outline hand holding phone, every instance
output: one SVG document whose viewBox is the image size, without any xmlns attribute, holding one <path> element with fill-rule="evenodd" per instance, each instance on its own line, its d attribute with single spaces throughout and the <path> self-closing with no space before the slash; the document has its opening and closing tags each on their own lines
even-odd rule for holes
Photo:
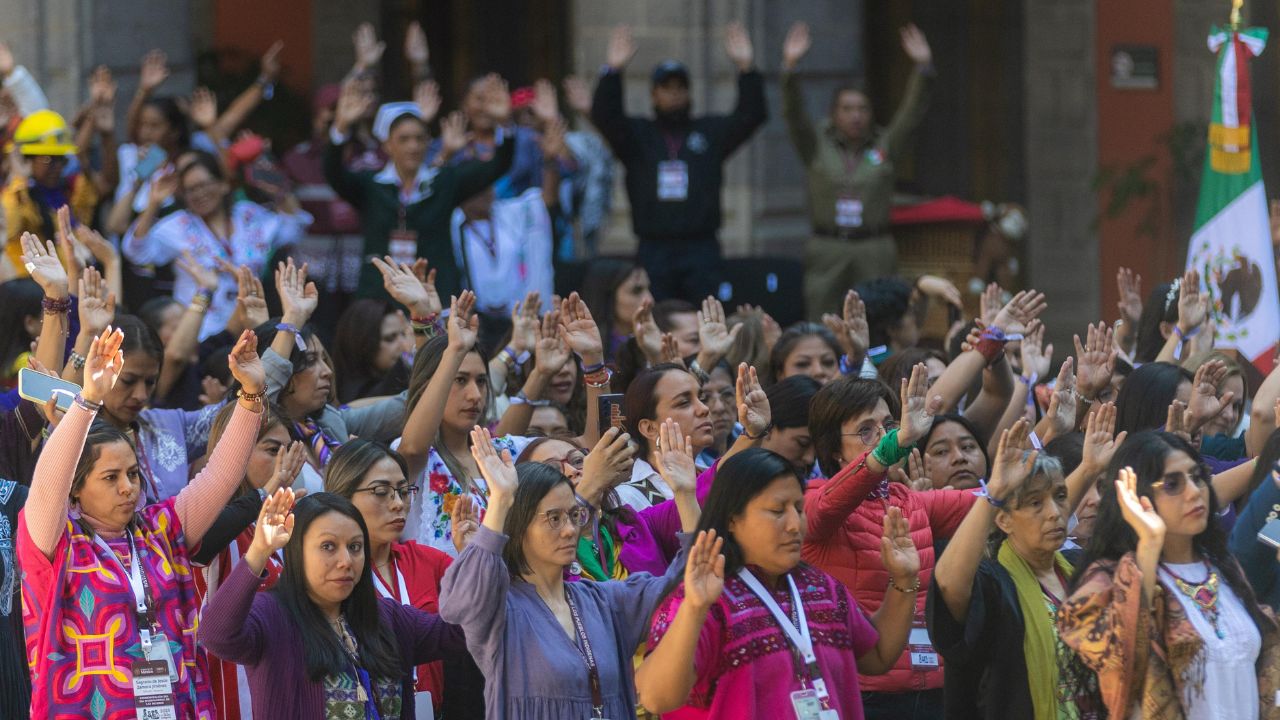
<svg viewBox="0 0 1280 720">
<path fill-rule="evenodd" d="M 50 399 L 56 397 L 56 408 L 64 412 L 70 409 L 76 395 L 80 393 L 82 387 L 72 382 L 38 372 L 30 368 L 22 368 L 19 372 L 19 396 L 43 407 Z"/>
</svg>

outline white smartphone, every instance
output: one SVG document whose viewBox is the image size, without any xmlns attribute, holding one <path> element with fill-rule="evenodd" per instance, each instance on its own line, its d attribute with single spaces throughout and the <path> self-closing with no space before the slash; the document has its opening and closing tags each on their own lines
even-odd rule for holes
<svg viewBox="0 0 1280 720">
<path fill-rule="evenodd" d="M 60 378 L 52 377 L 28 368 L 22 368 L 19 372 L 18 382 L 19 396 L 39 405 L 45 405 L 51 397 L 56 397 L 56 407 L 64 412 L 70 409 L 75 397 L 81 390 L 80 386 L 72 382 Z"/>
</svg>

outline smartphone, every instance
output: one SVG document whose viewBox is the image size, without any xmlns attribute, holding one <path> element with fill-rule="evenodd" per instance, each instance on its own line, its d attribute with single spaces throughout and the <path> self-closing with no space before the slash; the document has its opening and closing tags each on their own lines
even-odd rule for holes
<svg viewBox="0 0 1280 720">
<path fill-rule="evenodd" d="M 82 387 L 72 382 L 43 374 L 29 368 L 23 368 L 19 370 L 18 384 L 20 397 L 40 405 L 46 404 L 50 398 L 56 396 L 56 407 L 64 412 L 70 409 L 76 395 L 80 393 Z"/>
<path fill-rule="evenodd" d="M 138 160 L 135 170 L 135 173 L 139 181 L 146 180 L 167 162 L 167 155 L 165 151 L 157 145 L 150 145 L 146 154 Z"/>
<path fill-rule="evenodd" d="M 245 169 L 246 182 L 272 196 L 279 194 L 288 188 L 289 180 L 275 164 L 264 156 L 260 156 L 257 160 Z"/>
<path fill-rule="evenodd" d="M 601 436 L 612 427 L 616 427 L 625 432 L 626 418 L 623 411 L 623 401 L 624 395 L 620 393 L 602 394 L 598 399 L 599 419 L 599 432 Z"/>
<path fill-rule="evenodd" d="M 1280 549 L 1280 518 L 1269 520 L 1257 534 L 1258 541 L 1275 548 Z"/>
</svg>

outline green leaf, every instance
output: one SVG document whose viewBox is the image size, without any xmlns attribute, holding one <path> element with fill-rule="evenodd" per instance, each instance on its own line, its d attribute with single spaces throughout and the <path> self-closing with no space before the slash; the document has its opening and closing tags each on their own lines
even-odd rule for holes
<svg viewBox="0 0 1280 720">
<path fill-rule="evenodd" d="M 101 720 L 106 711 L 106 706 L 105 699 L 99 690 L 95 689 L 94 693 L 91 700 L 90 708 L 95 720 Z"/>
<path fill-rule="evenodd" d="M 79 597 L 78 603 L 84 617 L 92 617 L 96 603 L 94 596 L 86 585 L 82 590 Z"/>
</svg>

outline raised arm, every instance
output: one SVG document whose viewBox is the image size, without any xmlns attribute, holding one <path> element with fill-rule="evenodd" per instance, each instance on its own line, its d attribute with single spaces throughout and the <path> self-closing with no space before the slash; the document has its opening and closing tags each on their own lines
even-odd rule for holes
<svg viewBox="0 0 1280 720">
<path fill-rule="evenodd" d="M 568 363 L 573 361 L 570 348 L 559 333 L 558 311 L 551 311 L 543 317 L 535 345 L 534 366 L 526 379 L 523 387 L 501 418 L 496 429 L 498 436 L 526 434 L 533 412 L 533 403 L 543 403 L 543 397 L 552 378 Z"/>
<path fill-rule="evenodd" d="M 929 87 L 932 83 L 934 74 L 931 48 L 923 33 L 912 23 L 900 30 L 902 47 L 914 64 L 914 69 L 908 84 L 904 98 L 886 130 L 884 141 L 892 155 L 900 157 L 905 147 L 907 139 L 921 121 L 928 106 Z"/>
<path fill-rule="evenodd" d="M 175 498 L 175 510 L 183 527 L 187 547 L 196 547 L 244 477 L 246 466 L 256 440 L 264 405 L 263 400 L 266 388 L 265 371 L 256 350 L 258 341 L 252 331 L 246 329 L 227 358 L 232 375 L 241 384 L 241 394 L 226 430 L 214 450 L 207 465 Z"/>
<path fill-rule="evenodd" d="M 563 342 L 567 344 L 581 362 L 584 382 L 586 386 L 586 414 L 584 432 L 578 439 L 578 444 L 583 447 L 593 446 L 600 438 L 598 398 L 609 388 L 611 372 L 605 365 L 603 342 L 598 326 L 587 305 L 575 291 L 561 302 L 559 318 L 560 325 L 558 331 Z"/>
<path fill-rule="evenodd" d="M 782 91 L 783 115 L 791 141 L 804 165 L 808 165 L 816 154 L 817 140 L 817 132 L 805 106 L 804 96 L 799 79 L 795 76 L 795 67 L 809 50 L 811 45 L 808 23 L 797 21 L 790 28 L 784 41 L 781 85 Z"/>
<path fill-rule="evenodd" d="M 140 64 L 140 70 L 137 90 L 126 112 L 126 137 L 132 142 L 137 142 L 141 113 L 142 108 L 152 96 L 156 88 L 168 78 L 169 74 L 166 54 L 161 50 L 153 49 L 144 56 Z"/>
<path fill-rule="evenodd" d="M 478 316 L 472 314 L 476 297 L 470 290 L 463 290 L 461 297 L 451 298 L 451 312 L 448 322 L 448 342 L 438 367 L 406 419 L 399 449 L 408 466 L 410 478 L 418 478 L 426 464 L 430 450 L 436 439 L 450 391 L 465 356 L 474 348 L 478 335 Z"/>
<path fill-rule="evenodd" d="M 458 173 L 458 181 L 453 203 L 458 204 L 482 191 L 509 171 L 514 158 L 517 141 L 516 127 L 511 124 L 511 106 L 509 90 L 506 81 L 496 74 L 490 74 L 482 81 L 481 92 L 484 112 L 490 116 L 502 140 L 496 149 L 492 158 L 486 161 L 468 161 L 452 168 Z"/>
<path fill-rule="evenodd" d="M 253 84 L 240 93 L 217 119 L 210 134 L 225 138 L 231 137 L 263 100 L 268 98 L 268 89 L 273 87 L 281 69 L 280 55 L 285 43 L 281 40 L 276 40 L 261 58 L 259 75 Z"/>
<path fill-rule="evenodd" d="M 34 357 L 46 367 L 56 372 L 63 367 L 66 339 L 70 329 L 69 314 L 71 305 L 67 274 L 56 253 L 53 243 L 49 241 L 43 243 L 31 233 L 23 233 L 20 239 L 23 253 L 21 259 L 27 266 L 30 276 L 41 288 L 44 293 L 42 323 Z"/>
<path fill-rule="evenodd" d="M 1250 410 L 1250 424 L 1245 434 L 1245 441 L 1249 457 L 1256 457 L 1261 451 L 1267 439 L 1277 427 L 1278 422 L 1277 418 L 1280 414 L 1280 361 L 1276 361 L 1271 372 L 1258 388 L 1254 396 Z"/>
<path fill-rule="evenodd" d="M 177 192 L 179 181 L 176 171 L 162 170 L 153 175 L 146 207 L 126 234 L 121 243 L 122 252 L 128 259 L 136 264 L 148 264 L 165 265 L 171 263 L 180 253 L 176 246 L 166 241 L 168 230 L 163 222 L 158 220 L 160 208 Z"/>
<path fill-rule="evenodd" d="M 750 37 L 740 22 L 732 22 L 726 28 L 725 45 L 726 53 L 738 70 L 738 93 L 736 105 L 727 119 L 728 123 L 722 146 L 722 157 L 726 158 L 749 139 L 752 135 L 767 119 L 767 106 L 765 97 L 763 76 L 754 67 L 754 50 Z"/>
<path fill-rule="evenodd" d="M 196 282 L 198 290 L 185 309 L 164 349 L 164 359 L 155 389 L 155 398 L 166 399 L 196 354 L 199 342 L 199 332 L 206 313 L 219 284 L 218 271 L 201 264 L 189 251 L 184 251 L 181 257 L 176 261 L 178 269 L 190 275 Z"/>
<path fill-rule="evenodd" d="M 880 607 L 870 619 L 878 634 L 877 644 L 857 659 L 858 671 L 863 674 L 873 675 L 886 673 L 896 665 L 909 636 L 917 604 L 916 597 L 921 585 L 919 577 L 920 561 L 918 550 L 910 535 L 910 527 L 900 508 L 890 507 L 883 520 L 884 529 L 881 539 L 881 562 L 890 576 L 890 583 Z"/>
<path fill-rule="evenodd" d="M 362 208 L 364 204 L 364 187 L 358 175 L 348 170 L 344 163 L 343 146 L 350 141 L 355 127 L 359 121 L 369 110 L 375 101 L 372 95 L 363 91 L 356 83 L 349 81 L 343 84 L 322 161 L 325 180 L 341 198 L 357 208 Z"/>
<path fill-rule="evenodd" d="M 120 179 L 115 131 L 115 101 L 117 86 L 109 69 L 105 66 L 98 66 L 90 77 L 90 102 L 88 122 L 99 137 L 101 166 L 98 171 L 89 174 L 101 196 L 108 197 L 113 194 Z M 90 167 L 86 162 L 83 167 Z"/>
<path fill-rule="evenodd" d="M 637 49 L 630 28 L 625 25 L 618 25 L 612 32 L 607 51 L 607 71 L 601 75 L 594 93 L 590 108 L 590 119 L 609 145 L 616 156 L 625 162 L 635 149 L 635 139 L 624 108 L 623 75 L 627 65 L 635 55 Z"/>
</svg>

